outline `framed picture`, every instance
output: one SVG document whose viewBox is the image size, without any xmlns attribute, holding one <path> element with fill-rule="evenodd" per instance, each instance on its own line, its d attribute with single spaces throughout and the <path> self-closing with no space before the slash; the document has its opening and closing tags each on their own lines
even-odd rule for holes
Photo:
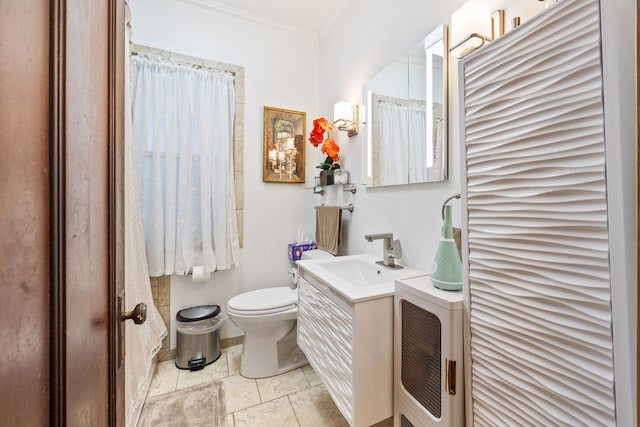
<svg viewBox="0 0 640 427">
<path fill-rule="evenodd" d="M 306 113 L 264 106 L 263 182 L 292 183 L 305 183 L 305 159 Z"/>
</svg>

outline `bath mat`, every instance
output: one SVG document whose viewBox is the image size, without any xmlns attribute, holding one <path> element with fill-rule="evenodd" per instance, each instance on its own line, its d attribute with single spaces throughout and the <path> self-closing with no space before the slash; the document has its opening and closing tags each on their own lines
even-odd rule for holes
<svg viewBox="0 0 640 427">
<path fill-rule="evenodd" d="M 224 427 L 226 413 L 223 384 L 219 381 L 215 381 L 190 387 L 150 398 L 146 401 L 137 427 L 183 427 Z"/>
</svg>

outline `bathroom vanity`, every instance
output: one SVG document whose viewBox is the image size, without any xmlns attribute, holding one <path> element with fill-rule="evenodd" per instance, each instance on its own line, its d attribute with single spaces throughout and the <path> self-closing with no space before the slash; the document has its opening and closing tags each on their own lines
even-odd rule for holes
<svg viewBox="0 0 640 427">
<path fill-rule="evenodd" d="M 315 370 L 323 381 L 334 402 L 351 426 L 368 426 L 393 416 L 393 302 L 394 280 L 400 276 L 407 277 L 422 274 L 411 269 L 393 270 L 375 264 L 376 258 L 368 255 L 356 255 L 324 260 L 299 261 L 298 344 Z"/>
</svg>

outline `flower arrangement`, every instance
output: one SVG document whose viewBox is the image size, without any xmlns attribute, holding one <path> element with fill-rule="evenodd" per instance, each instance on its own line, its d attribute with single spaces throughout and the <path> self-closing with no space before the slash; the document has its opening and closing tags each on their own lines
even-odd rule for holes
<svg viewBox="0 0 640 427">
<path fill-rule="evenodd" d="M 337 163 L 340 159 L 338 155 L 340 148 L 334 139 L 330 137 L 333 128 L 333 124 L 328 122 L 324 117 L 313 120 L 313 129 L 310 134 L 309 141 L 315 148 L 322 143 L 321 151 L 327 155 L 326 159 L 316 167 L 322 170 L 331 170 L 340 169 L 340 164 Z M 325 131 L 327 133 L 327 137 L 325 140 Z"/>
</svg>

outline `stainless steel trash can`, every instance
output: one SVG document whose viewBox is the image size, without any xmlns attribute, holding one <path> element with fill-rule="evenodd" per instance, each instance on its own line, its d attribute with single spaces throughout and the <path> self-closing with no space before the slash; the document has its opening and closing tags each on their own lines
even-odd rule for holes
<svg viewBox="0 0 640 427">
<path fill-rule="evenodd" d="M 218 305 L 204 305 L 182 309 L 176 315 L 176 324 L 177 346 L 175 364 L 178 369 L 188 369 L 192 371 L 201 369 L 217 360 L 221 354 L 219 332 L 225 317 Z"/>
</svg>

